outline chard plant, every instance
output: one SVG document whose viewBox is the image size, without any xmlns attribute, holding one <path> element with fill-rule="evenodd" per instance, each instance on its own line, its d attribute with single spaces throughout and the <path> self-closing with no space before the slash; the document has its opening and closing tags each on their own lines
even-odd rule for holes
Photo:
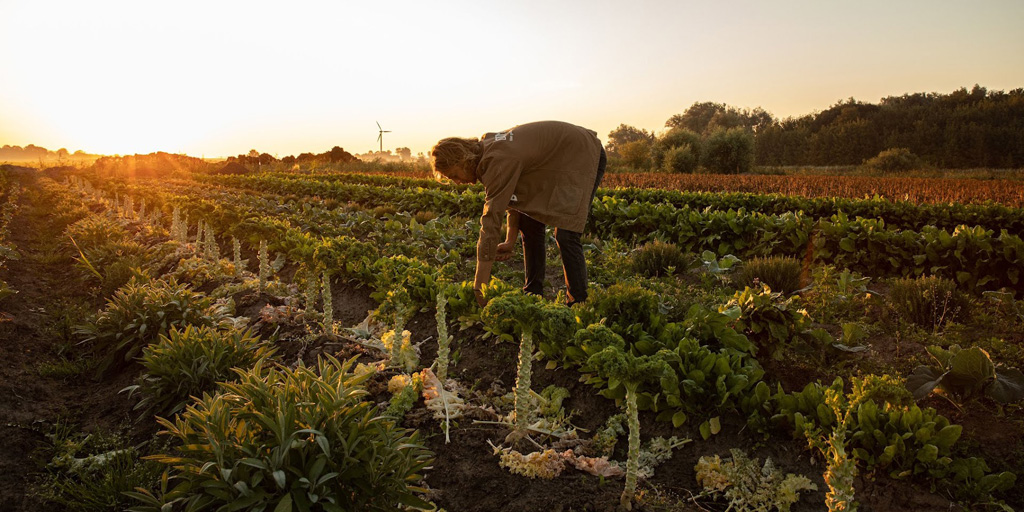
<svg viewBox="0 0 1024 512">
<path fill-rule="evenodd" d="M 664 354 L 660 352 L 652 356 L 635 356 L 623 349 L 624 341 L 618 346 L 609 346 L 589 358 L 587 366 L 609 381 L 609 387 L 616 387 L 620 381 L 626 389 L 627 416 L 629 427 L 629 452 L 627 460 L 625 488 L 620 498 L 620 505 L 627 510 L 631 510 L 633 498 L 635 494 L 639 470 L 640 440 L 640 429 L 637 402 L 637 390 L 643 382 L 658 382 L 664 376 L 672 372 Z"/>
</svg>

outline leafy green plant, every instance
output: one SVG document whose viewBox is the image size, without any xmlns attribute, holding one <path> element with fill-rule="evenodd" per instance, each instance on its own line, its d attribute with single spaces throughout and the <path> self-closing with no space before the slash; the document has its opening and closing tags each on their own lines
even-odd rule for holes
<svg viewBox="0 0 1024 512">
<path fill-rule="evenodd" d="M 695 467 L 697 483 L 703 487 L 702 494 L 716 496 L 720 495 L 729 501 L 729 510 L 748 512 L 767 512 L 773 510 L 786 512 L 800 499 L 799 492 L 818 489 L 806 476 L 791 474 L 783 474 L 768 457 L 762 466 L 758 459 L 751 459 L 739 449 L 731 449 L 731 458 L 723 460 L 718 455 L 700 457 Z"/>
<path fill-rule="evenodd" d="M 142 395 L 135 408 L 154 413 L 172 415 L 184 410 L 191 397 L 197 397 L 214 390 L 218 382 L 231 380 L 236 376 L 232 370 L 236 368 L 245 369 L 253 367 L 258 362 L 273 355 L 275 350 L 250 330 L 245 331 L 237 330 L 222 331 L 212 327 L 187 325 L 183 330 L 173 327 L 167 335 L 161 335 L 158 341 L 143 348 L 141 361 L 146 370 L 137 384 L 125 389 Z"/>
<path fill-rule="evenodd" d="M 659 349 L 657 340 L 662 334 L 668 324 L 661 298 L 652 290 L 633 283 L 619 283 L 603 289 L 595 289 L 584 305 L 577 310 L 580 325 L 588 325 L 603 321 L 611 329 L 625 339 L 627 346 L 634 348 L 644 355 L 651 355 Z"/>
<path fill-rule="evenodd" d="M 782 357 L 782 347 L 803 330 L 808 321 L 808 315 L 805 309 L 800 308 L 798 298 L 794 296 L 783 298 L 781 293 L 772 291 L 769 286 L 763 284 L 756 288 L 746 287 L 741 291 L 737 291 L 727 303 L 720 307 L 720 311 L 735 318 L 737 331 L 747 332 L 758 345 L 760 353 L 778 359 Z"/>
<path fill-rule="evenodd" d="M 726 254 L 720 258 L 713 252 L 709 250 L 704 250 L 701 255 L 702 264 L 707 272 L 713 275 L 721 275 L 731 270 L 735 265 L 741 261 L 739 258 L 731 254 Z"/>
<path fill-rule="evenodd" d="M 925 276 L 916 278 L 905 278 L 892 280 L 888 300 L 894 310 L 903 318 L 919 326 L 937 331 L 950 322 L 956 321 L 968 310 L 969 298 L 959 290 L 957 284 L 949 280 L 934 276 Z"/>
<path fill-rule="evenodd" d="M 1017 479 L 1015 474 L 1008 471 L 993 473 L 984 459 L 976 457 L 955 459 L 950 465 L 949 473 L 945 480 L 957 499 L 967 502 L 972 505 L 987 505 L 1004 510 L 1013 510 L 1005 504 L 994 499 L 992 494 L 1012 489 Z"/>
<path fill-rule="evenodd" d="M 740 268 L 733 276 L 734 282 L 742 286 L 752 286 L 756 288 L 758 284 L 766 284 L 773 290 L 786 294 L 790 294 L 801 288 L 801 277 L 803 273 L 803 266 L 801 261 L 793 257 L 777 256 L 756 257 L 744 262 Z"/>
<path fill-rule="evenodd" d="M 800 291 L 802 299 L 817 320 L 823 323 L 830 323 L 838 319 L 857 317 L 863 314 L 864 306 L 868 298 L 875 293 L 866 288 L 871 279 L 846 269 L 839 271 L 832 265 L 816 265 L 812 272 L 812 285 Z"/>
<path fill-rule="evenodd" d="M 79 512 L 104 512 L 112 510 L 125 510 L 133 502 L 123 494 L 139 487 L 149 488 L 158 481 L 162 469 L 159 464 L 142 460 L 140 448 L 132 445 L 128 437 L 114 432 L 103 431 L 87 434 L 74 430 L 67 422 L 59 421 L 47 436 L 49 443 L 49 460 L 46 474 L 36 488 L 38 495 L 46 502 L 61 506 L 63 510 Z"/>
<path fill-rule="evenodd" d="M 958 345 L 954 345 L 947 349 L 931 345 L 927 349 L 937 364 L 936 366 L 923 365 L 917 367 L 907 379 L 907 388 L 912 391 L 915 399 L 922 399 L 938 388 L 945 394 L 961 400 L 971 400 L 984 396 L 992 399 L 1001 404 L 1016 402 L 1024 399 L 1024 374 L 1018 368 L 1007 368 L 995 364 L 985 350 L 977 347 L 962 348 Z"/>
<path fill-rule="evenodd" d="M 171 328 L 189 325 L 204 326 L 216 326 L 228 320 L 229 309 L 175 281 L 156 280 L 144 282 L 134 278 L 113 294 L 104 308 L 93 321 L 80 327 L 79 332 L 87 337 L 81 343 L 87 344 L 94 353 L 105 358 L 99 367 L 99 374 L 129 362 L 141 353 L 142 349 L 163 334 L 167 334 Z"/>
<path fill-rule="evenodd" d="M 390 511 L 401 505 L 425 510 L 431 506 L 415 496 L 421 471 L 430 464 L 430 452 L 419 443 L 418 435 L 398 427 L 366 400 L 363 384 L 371 373 L 353 371 L 355 359 L 342 363 L 330 357 L 321 360 L 317 368 L 299 367 L 293 370 L 257 367 L 238 373 L 238 382 L 221 384 L 221 393 L 206 395 L 174 420 L 159 419 L 167 435 L 181 444 L 175 452 L 150 457 L 170 467 L 171 474 L 156 492 L 141 489 L 130 495 L 142 503 L 132 509 L 142 512 L 178 509 L 195 510 L 226 508 L 237 510 L 322 510 L 338 512 L 348 510 Z"/>
<path fill-rule="evenodd" d="M 675 245 L 659 241 L 653 241 L 636 248 L 630 255 L 630 267 L 633 272 L 648 277 L 656 277 L 684 271 L 691 266 L 693 258 L 685 253 Z"/>
</svg>

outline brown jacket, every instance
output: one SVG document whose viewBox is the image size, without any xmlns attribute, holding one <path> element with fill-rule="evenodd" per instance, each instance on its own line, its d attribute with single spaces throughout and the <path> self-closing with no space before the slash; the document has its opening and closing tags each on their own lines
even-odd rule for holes
<svg viewBox="0 0 1024 512">
<path fill-rule="evenodd" d="M 482 157 L 475 171 L 478 179 L 485 186 L 485 200 L 477 249 L 477 261 L 494 261 L 496 254 L 496 248 L 501 239 L 500 229 L 507 209 L 513 209 L 547 225 L 581 233 L 586 223 L 602 146 L 595 131 L 571 124 L 557 121 L 542 121 L 517 126 L 504 132 L 486 134 L 481 138 Z"/>
</svg>

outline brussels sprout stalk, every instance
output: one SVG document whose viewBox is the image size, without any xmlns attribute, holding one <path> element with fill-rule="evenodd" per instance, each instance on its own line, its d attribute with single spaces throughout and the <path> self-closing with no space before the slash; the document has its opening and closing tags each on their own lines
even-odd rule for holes
<svg viewBox="0 0 1024 512">
<path fill-rule="evenodd" d="M 624 344 L 616 343 L 605 348 L 588 359 L 587 366 L 597 371 L 600 376 L 609 380 L 610 385 L 613 381 L 621 382 L 626 390 L 626 401 L 629 432 L 629 451 L 627 460 L 625 488 L 620 498 L 620 505 L 627 510 L 631 510 L 632 502 L 635 492 L 638 478 L 640 446 L 640 430 L 638 414 L 637 397 L 638 389 L 641 383 L 661 380 L 663 376 L 672 371 L 662 351 L 652 356 L 633 356 L 629 351 L 622 348 Z"/>
</svg>

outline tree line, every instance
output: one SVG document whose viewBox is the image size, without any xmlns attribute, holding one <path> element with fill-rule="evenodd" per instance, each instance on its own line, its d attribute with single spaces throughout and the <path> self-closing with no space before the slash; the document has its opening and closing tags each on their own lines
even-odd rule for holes
<svg viewBox="0 0 1024 512">
<path fill-rule="evenodd" d="M 898 155 L 901 162 L 945 168 L 1024 168 L 1024 89 L 992 92 L 976 84 L 972 89 L 961 88 L 950 93 L 918 93 L 882 98 L 878 104 L 860 102 L 850 98 L 819 112 L 780 120 L 759 107 L 752 110 L 733 107 L 723 103 L 697 102 L 680 114 L 672 115 L 665 123 L 666 131 L 659 134 L 623 124 L 608 134 L 608 152 L 624 165 L 638 169 L 656 168 L 676 172 L 692 172 L 700 167 L 715 172 L 744 172 L 755 166 L 837 166 L 869 164 Z"/>
<path fill-rule="evenodd" d="M 15 145 L 3 145 L 0 149 L 0 162 L 29 162 L 57 160 L 59 162 L 70 161 L 95 160 L 99 155 L 90 154 L 80 150 L 71 153 L 65 148 L 61 148 L 55 151 L 51 151 L 44 147 L 37 146 L 33 144 L 29 144 L 23 147 Z"/>
</svg>

